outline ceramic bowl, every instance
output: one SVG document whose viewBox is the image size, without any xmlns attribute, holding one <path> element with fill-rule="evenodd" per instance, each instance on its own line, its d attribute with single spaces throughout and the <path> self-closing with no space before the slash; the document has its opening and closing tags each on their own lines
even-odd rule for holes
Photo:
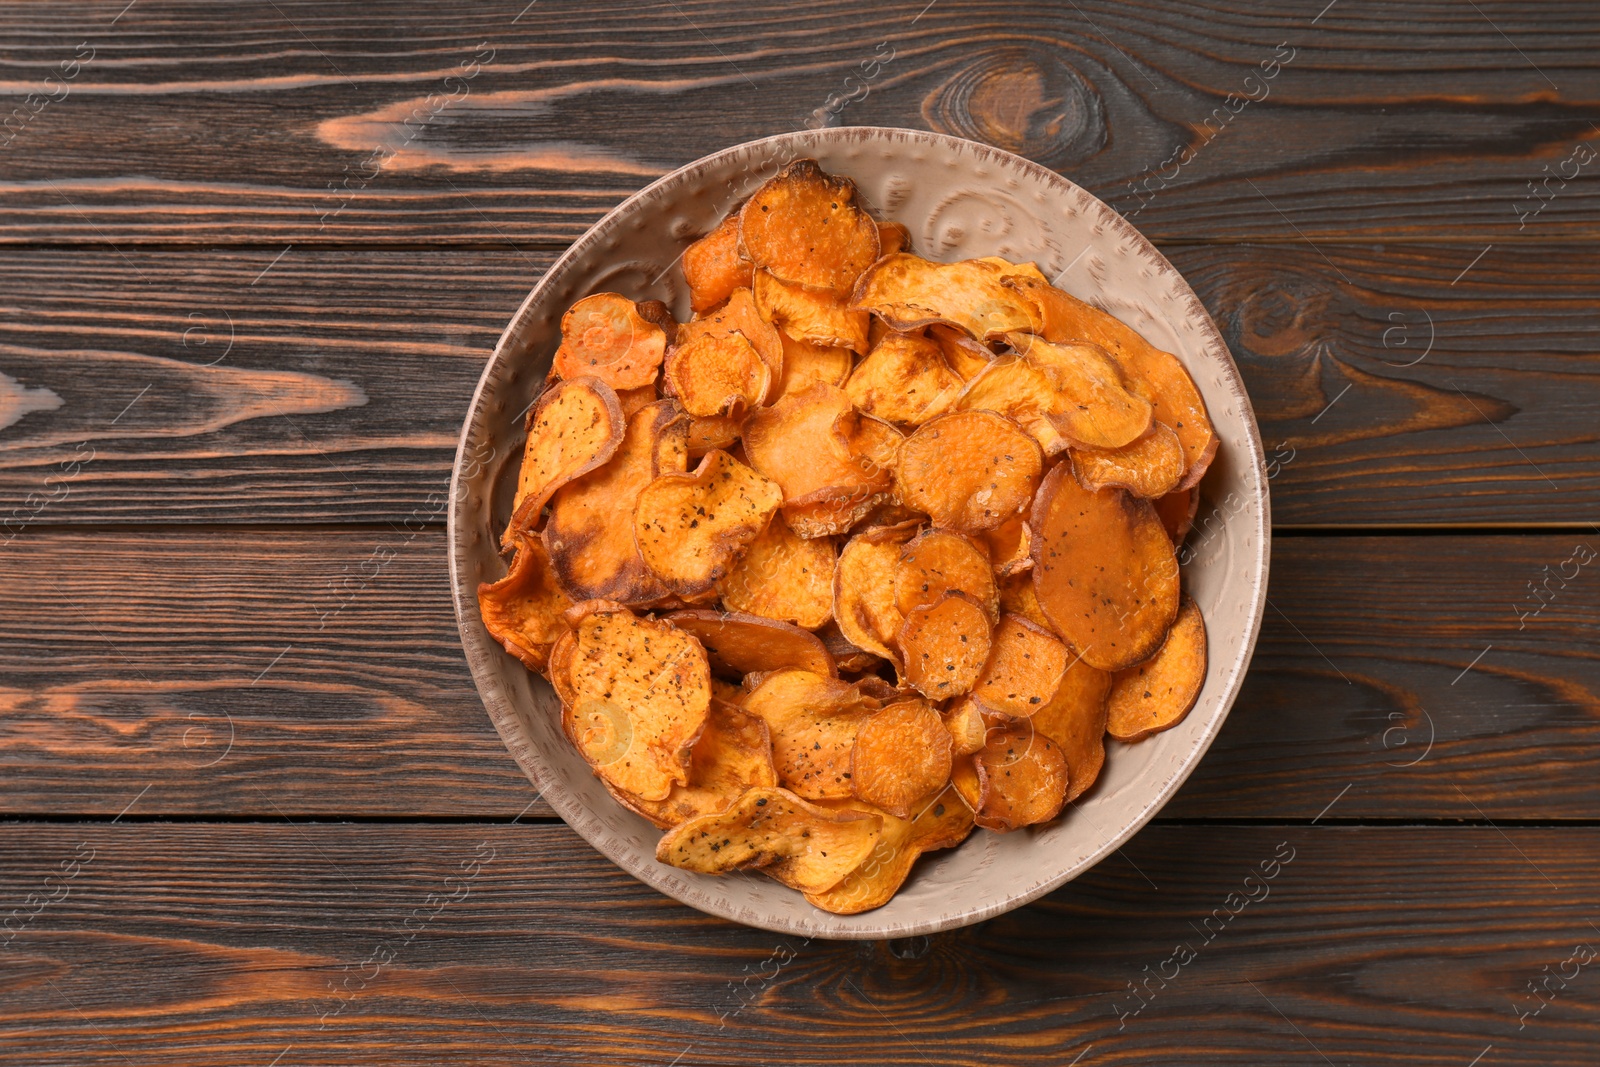
<svg viewBox="0 0 1600 1067">
<path fill-rule="evenodd" d="M 455 461 L 449 517 L 450 577 L 465 653 L 488 713 L 514 759 L 560 816 L 594 848 L 645 884 L 700 910 L 755 927 L 808 937 L 877 939 L 937 932 L 977 922 L 1025 904 L 1080 875 L 1127 841 L 1175 794 L 1216 736 L 1244 678 L 1262 615 L 1268 574 L 1269 508 L 1263 454 L 1249 399 L 1225 344 L 1200 301 L 1171 264 L 1118 213 L 1064 177 L 1019 157 L 978 143 L 920 131 L 858 127 L 797 132 L 742 144 L 703 158 L 652 183 L 611 211 L 562 255 L 516 311 L 487 364 L 467 415 Z M 1036 263 L 1057 285 L 1119 317 L 1183 361 L 1204 396 L 1222 445 L 1205 479 L 1201 522 L 1191 536 L 1183 584 L 1202 609 L 1209 635 L 1209 671 L 1197 704 L 1179 726 L 1133 746 L 1111 742 L 1100 781 L 1050 825 L 1002 835 L 977 829 L 961 847 L 924 856 L 901 891 L 883 908 L 850 917 L 823 913 L 792 891 L 754 872 L 718 877 L 680 871 L 653 859 L 660 831 L 616 804 L 561 733 L 553 690 L 491 639 L 479 619 L 476 587 L 505 573 L 495 538 L 507 519 L 524 437 L 523 418 L 550 366 L 562 313 L 580 297 L 602 290 L 664 300 L 682 321 L 690 314 L 678 261 L 683 249 L 784 164 L 804 156 L 854 181 L 875 216 L 907 225 L 916 252 L 938 261 L 992 255 Z"/>
</svg>

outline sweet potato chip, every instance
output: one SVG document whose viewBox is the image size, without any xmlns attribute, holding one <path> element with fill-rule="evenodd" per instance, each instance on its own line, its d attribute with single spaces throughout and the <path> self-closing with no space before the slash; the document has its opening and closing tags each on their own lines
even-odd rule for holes
<svg viewBox="0 0 1600 1067">
<path fill-rule="evenodd" d="M 796 535 L 808 539 L 844 534 L 864 523 L 868 516 L 878 509 L 890 499 L 890 494 L 867 485 L 825 489 L 784 504 L 783 513 Z"/>
<path fill-rule="evenodd" d="M 955 757 L 952 764 L 951 785 L 957 795 L 974 816 L 982 810 L 987 790 L 986 772 L 976 754 Z"/>
<path fill-rule="evenodd" d="M 997 832 L 1006 832 L 1051 820 L 1058 815 L 1065 802 L 1069 773 L 1061 748 L 1051 739 L 1035 730 L 1029 722 L 1015 722 L 990 728 L 985 748 L 972 759 L 982 767 L 982 801 L 974 818 L 978 825 Z"/>
<path fill-rule="evenodd" d="M 687 453 L 690 458 L 697 459 L 714 450 L 730 450 L 739 442 L 742 431 L 742 418 L 735 418 L 729 415 L 716 415 L 704 417 L 692 417 L 688 423 L 686 442 Z"/>
<path fill-rule="evenodd" d="M 1199 504 L 1199 487 L 1173 491 L 1153 501 L 1153 506 L 1175 547 L 1182 546 L 1193 524 Z"/>
<path fill-rule="evenodd" d="M 998 619 L 998 593 L 992 568 L 986 555 L 970 537 L 950 530 L 932 528 L 924 531 L 905 545 L 894 575 L 896 605 L 902 614 L 908 614 L 917 607 L 934 602 L 948 591 L 962 591 L 982 607 L 991 620 Z"/>
<path fill-rule="evenodd" d="M 869 315 L 864 311 L 851 309 L 838 294 L 792 285 L 779 280 L 766 270 L 757 270 L 754 282 L 755 304 L 761 315 L 779 328 L 781 332 L 802 342 L 823 346 L 843 348 L 858 352 L 867 350 Z"/>
<path fill-rule="evenodd" d="M 944 713 L 943 722 L 951 737 L 954 754 L 960 756 L 970 755 L 981 750 L 986 742 L 988 726 L 983 716 L 983 706 L 969 696 L 958 701 Z"/>
<path fill-rule="evenodd" d="M 972 696 L 992 711 L 1019 718 L 1031 716 L 1040 710 L 1056 691 L 1069 661 L 1069 650 L 1055 635 L 1016 615 L 1004 615 L 994 630 L 990 657 L 972 690 Z"/>
<path fill-rule="evenodd" d="M 875 345 L 867 356 L 853 371 L 843 388 L 860 410 L 883 419 L 911 426 L 919 426 L 948 410 L 963 387 L 962 379 L 947 365 L 938 343 L 924 336 L 891 332 Z"/>
<path fill-rule="evenodd" d="M 1056 389 L 1052 378 L 1037 366 L 1014 355 L 1005 355 L 986 364 L 964 387 L 953 406 L 957 410 L 979 410 L 992 412 L 1012 419 L 1037 442 L 1045 456 L 1054 456 L 1067 450 L 1070 442 L 1055 421 L 1066 406 L 1064 398 Z"/>
<path fill-rule="evenodd" d="M 935 263 L 907 252 L 883 256 L 860 278 L 852 295 L 852 306 L 872 312 L 899 331 L 910 330 L 939 323 L 959 327 L 978 339 L 988 340 L 1001 337 L 1009 331 L 1037 331 L 1040 317 L 1032 302 L 1002 283 L 1002 272 L 989 262 L 971 259 L 954 263 Z"/>
<path fill-rule="evenodd" d="M 614 390 L 636 389 L 654 382 L 666 351 L 667 335 L 661 326 L 644 318 L 633 301 L 614 293 L 601 293 L 579 300 L 563 316 L 561 327 L 562 340 L 553 359 L 552 370 L 559 377 L 565 379 L 589 376 L 601 379 Z"/>
<path fill-rule="evenodd" d="M 741 335 L 753 348 L 771 372 L 769 391 L 761 402 L 770 401 L 777 386 L 784 376 L 784 346 L 779 331 L 762 317 L 756 308 L 752 291 L 746 287 L 734 291 L 723 306 L 678 327 L 676 345 L 681 348 L 705 337 L 729 337 L 735 334 Z"/>
<path fill-rule="evenodd" d="M 743 709 L 766 722 L 772 738 L 774 760 L 781 785 L 808 799 L 844 798 L 852 795 L 850 757 L 859 729 L 878 709 L 877 702 L 866 700 L 853 684 L 823 675 L 798 669 L 782 669 L 763 676 L 745 699 Z"/>
<path fill-rule="evenodd" d="M 542 543 L 533 535 L 521 535 L 516 542 L 517 551 L 508 574 L 496 583 L 479 583 L 478 594 L 481 617 L 487 630 L 508 651 L 533 669 L 542 670 L 548 663 L 552 646 L 569 628 L 562 614 L 572 603 L 557 583 Z"/>
<path fill-rule="evenodd" d="M 891 484 L 891 473 L 836 444 L 833 432 L 837 418 L 853 409 L 849 398 L 841 389 L 818 382 L 748 416 L 744 428 L 744 447 L 753 467 L 779 484 L 784 493 L 784 513 L 792 528 L 803 538 L 843 533 L 878 503 Z"/>
<path fill-rule="evenodd" d="M 1152 404 L 1155 419 L 1173 428 L 1183 445 L 1186 471 L 1180 489 L 1197 485 L 1215 454 L 1219 443 L 1198 390 L 1177 356 L 1154 347 L 1138 332 L 1110 314 L 1053 287 L 1024 280 L 1008 282 L 1028 297 L 1039 311 L 1042 335 L 1051 342 L 1085 341 L 1101 346 L 1119 362 L 1135 391 Z"/>
<path fill-rule="evenodd" d="M 658 476 L 639 493 L 634 520 L 635 541 L 643 561 L 668 589 L 681 595 L 710 591 L 728 572 L 745 547 L 760 534 L 783 500 L 778 485 L 722 451 L 711 451 L 692 473 L 671 473 Z"/>
<path fill-rule="evenodd" d="M 719 225 L 708 234 L 690 245 L 682 255 L 682 268 L 689 291 L 691 308 L 697 314 L 714 308 L 729 298 L 736 289 L 751 287 L 753 264 L 740 256 L 738 216 L 736 212 L 725 217 Z"/>
<path fill-rule="evenodd" d="M 994 352 L 959 328 L 937 324 L 927 327 L 927 336 L 938 344 L 947 364 L 964 382 L 968 382 L 983 370 L 994 358 Z"/>
<path fill-rule="evenodd" d="M 783 378 L 771 401 L 801 392 L 813 382 L 822 382 L 831 386 L 843 386 L 852 371 L 855 356 L 849 349 L 819 345 L 794 339 L 781 331 L 777 331 L 781 339 L 783 358 Z"/>
<path fill-rule="evenodd" d="M 735 332 L 727 335 L 701 335 L 673 349 L 666 358 L 664 378 L 669 391 L 691 415 L 705 417 L 729 414 L 736 418 L 765 399 L 772 385 L 772 371 L 743 334 Z"/>
<path fill-rule="evenodd" d="M 695 818 L 724 811 L 749 789 L 771 788 L 777 785 L 767 728 L 761 720 L 724 701 L 713 699 L 704 728 L 692 749 L 686 785 L 674 785 L 665 800 L 646 801 L 622 792 L 607 784 L 616 800 L 664 830 Z"/>
<path fill-rule="evenodd" d="M 940 416 L 918 429 L 901 447 L 895 474 L 895 486 L 900 503 L 929 515 L 935 525 L 974 534 L 1000 525 L 1026 509 L 1040 483 L 1044 457 L 1037 443 L 1012 420 L 988 411 L 960 411 Z"/>
<path fill-rule="evenodd" d="M 660 474 L 684 471 L 688 460 L 685 448 L 686 418 L 675 401 L 660 401 L 642 408 L 630 419 L 623 444 L 607 463 L 561 487 L 551 498 L 550 514 L 542 537 L 563 590 L 574 600 L 603 598 L 631 604 L 650 602 L 669 592 L 645 564 L 635 544 L 633 514 L 640 491 Z"/>
<path fill-rule="evenodd" d="M 1053 625 L 1040 608 L 1031 573 L 1023 571 L 1001 579 L 999 583 L 1000 605 L 1002 612 L 1018 615 L 1048 631 L 1055 633 Z"/>
<path fill-rule="evenodd" d="M 911 245 L 910 233 L 907 227 L 897 222 L 887 221 L 878 221 L 879 245 L 879 257 L 909 250 Z"/>
<path fill-rule="evenodd" d="M 547 665 L 545 669 L 546 677 L 563 705 L 575 705 L 576 699 L 571 669 L 576 648 L 576 631 L 567 629 L 551 648 Z"/>
<path fill-rule="evenodd" d="M 794 668 L 832 677 L 838 676 L 836 666 L 820 640 L 812 634 L 791 624 L 744 613 L 695 609 L 670 613 L 664 617 L 684 631 L 697 637 L 705 647 L 713 667 L 720 667 L 740 676 L 752 673 Z"/>
<path fill-rule="evenodd" d="M 858 648 L 898 664 L 901 656 L 892 648 L 904 616 L 897 606 L 894 577 L 901 553 L 901 547 L 914 533 L 903 526 L 869 529 L 853 537 L 841 552 L 835 572 L 834 599 L 834 616 L 845 639 Z"/>
<path fill-rule="evenodd" d="M 687 784 L 691 749 L 708 716 L 710 697 L 710 671 L 705 651 L 696 639 L 665 622 L 639 618 L 624 610 L 591 614 L 579 624 L 571 669 L 574 702 L 564 710 L 564 726 L 570 739 L 600 777 L 614 787 L 648 801 L 666 800 L 674 784 Z"/>
<path fill-rule="evenodd" d="M 857 914 L 885 905 L 906 881 L 917 859 L 925 852 L 957 846 L 968 836 L 973 826 L 972 813 L 951 787 L 924 803 L 912 818 L 902 819 L 883 814 L 883 831 L 871 854 L 837 885 L 824 892 L 807 893 L 806 899 L 816 907 L 835 914 Z"/>
<path fill-rule="evenodd" d="M 942 700 L 968 692 L 980 674 L 991 650 L 990 622 L 984 607 L 962 592 L 948 592 L 932 603 L 915 608 L 907 614 L 897 634 L 896 642 L 904 658 L 906 680 L 923 695 L 934 700 Z"/>
<path fill-rule="evenodd" d="M 652 383 L 638 388 L 615 391 L 622 414 L 624 424 L 640 409 L 658 400 L 656 384 Z"/>
<path fill-rule="evenodd" d="M 897 463 L 899 450 L 905 437 L 887 421 L 851 408 L 837 416 L 830 431 L 830 442 L 836 452 L 846 455 L 854 465 L 871 478 L 878 478 L 891 472 Z"/>
<path fill-rule="evenodd" d="M 1052 343 L 1029 333 L 1008 333 L 1005 341 L 1048 377 L 1058 402 L 1048 413 L 1058 429 L 1075 443 L 1094 448 L 1120 448 L 1144 434 L 1152 424 L 1152 406 L 1132 390 L 1115 360 L 1100 346 L 1084 342 Z"/>
<path fill-rule="evenodd" d="M 989 555 L 994 572 L 998 578 L 1004 578 L 1024 572 L 1032 567 L 1031 551 L 1032 539 L 1031 529 L 1023 516 L 1017 515 L 1003 524 L 980 535 L 979 539 Z"/>
<path fill-rule="evenodd" d="M 1121 488 L 1138 497 L 1154 500 L 1172 492 L 1181 480 L 1184 472 L 1184 457 L 1181 443 L 1173 429 L 1157 422 L 1141 437 L 1120 448 L 1112 449 L 1077 448 L 1073 450 L 1072 460 L 1075 473 L 1083 486 L 1092 491 L 1104 488 Z"/>
<path fill-rule="evenodd" d="M 851 759 L 852 783 L 855 797 L 904 820 L 924 801 L 947 784 L 951 767 L 951 736 L 937 712 L 923 700 L 913 699 L 892 704 L 875 713 L 858 731 Z"/>
<path fill-rule="evenodd" d="M 779 512 L 717 585 L 723 603 L 730 609 L 793 623 L 810 631 L 822 626 L 832 617 L 834 572 L 837 554 L 836 543 L 830 538 L 802 539 L 795 534 Z"/>
<path fill-rule="evenodd" d="M 510 520 L 501 540 L 503 549 L 512 547 L 520 531 L 534 529 L 544 505 L 559 487 L 608 461 L 623 441 L 626 424 L 616 393 L 597 377 L 580 377 L 552 383 L 529 413 L 527 438 Z"/>
<path fill-rule="evenodd" d="M 886 661 L 874 654 L 858 648 L 846 638 L 836 622 L 830 620 L 817 631 L 817 635 L 823 642 L 841 672 L 853 674 L 875 670 Z"/>
<path fill-rule="evenodd" d="M 1177 616 L 1160 650 L 1147 661 L 1116 674 L 1110 690 L 1107 732 L 1119 740 L 1133 742 L 1173 727 L 1184 719 L 1194 704 L 1204 683 L 1207 670 L 1207 641 L 1204 621 L 1194 601 L 1185 596 Z"/>
<path fill-rule="evenodd" d="M 1097 778 L 1103 766 L 1105 754 L 1104 742 L 1108 710 L 1107 699 L 1114 676 L 1077 659 L 1067 667 L 1053 696 L 1028 720 L 1034 731 L 1056 742 L 1060 747 L 1068 769 L 1068 784 L 1065 801 L 1070 802 L 1087 791 Z"/>
<path fill-rule="evenodd" d="M 1053 630 L 1072 644 L 1089 664 L 1114 672 L 1145 660 L 1157 651 L 1178 610 L 1179 570 L 1171 542 L 1150 504 L 1119 490 L 1088 491 L 1081 486 L 1067 464 L 1054 468 L 1040 489 L 1029 524 L 1037 531 L 1033 577 L 1038 601 Z"/>
<path fill-rule="evenodd" d="M 754 264 L 790 284 L 848 294 L 859 276 L 879 257 L 879 232 L 877 224 L 859 205 L 856 188 L 849 180 L 824 173 L 814 160 L 800 158 L 756 191 L 740 211 L 742 247 Z"/>
</svg>

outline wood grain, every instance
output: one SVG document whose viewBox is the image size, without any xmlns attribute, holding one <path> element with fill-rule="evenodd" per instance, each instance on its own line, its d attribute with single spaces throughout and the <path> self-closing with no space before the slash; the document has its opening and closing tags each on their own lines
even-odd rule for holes
<svg viewBox="0 0 1600 1067">
<path fill-rule="evenodd" d="M 524 0 L 489 5 L 408 3 L 332 8 L 300 0 L 231 6 L 82 4 L 12 5 L 0 17 L 0 82 L 23 112 L 0 157 L 0 239 L 121 247 L 142 242 L 240 243 L 273 248 L 322 241 L 564 245 L 625 196 L 660 174 L 730 144 L 819 123 L 926 127 L 994 143 L 1064 172 L 1128 213 L 1157 240 L 1580 239 L 1596 235 L 1596 190 L 1562 163 L 1598 139 L 1600 20 L 1583 0 L 1338 6 L 1320 16 L 1298 0 L 1278 0 L 1243 11 L 1204 0 L 1152 6 L 1093 0 L 1068 5 L 909 0 L 880 6 L 830 0 L 798 6 L 750 5 L 721 0 L 640 7 L 545 3 L 526 16 Z M 90 57 L 69 77 L 45 80 L 79 54 Z"/>
<path fill-rule="evenodd" d="M 1367 1064 L 1462 1067 L 1492 1044 L 1494 1064 L 1581 1062 L 1600 1038 L 1593 964 L 1537 1000 L 1526 985 L 1563 969 L 1577 946 L 1597 946 L 1591 874 L 1600 857 L 1600 830 L 1153 826 L 1096 869 L 1036 904 L 970 929 L 886 944 L 809 942 L 740 927 L 693 912 L 628 879 L 562 826 L 265 826 L 10 826 L 0 829 L 0 884 L 7 899 L 56 898 L 16 930 L 5 950 L 8 994 L 0 1008 L 0 1064 L 50 1065 L 348 1063 L 907 1064 L 993 1065 L 1094 1063 Z"/>
<path fill-rule="evenodd" d="M 0 405 L 0 537 L 35 524 L 414 521 L 446 487 L 459 426 L 484 360 L 511 313 L 552 257 L 505 250 L 351 252 L 295 249 L 274 262 L 274 252 L 223 250 L 164 252 L 7 251 L 1 255 Z M 1600 330 L 1600 254 L 1580 246 L 1496 247 L 1474 263 L 1482 248 L 1410 244 L 1379 247 L 1169 246 L 1166 250 L 1216 317 L 1245 376 L 1274 468 L 1274 518 L 1278 524 L 1575 523 L 1600 521 L 1600 448 L 1591 414 L 1600 401 L 1594 338 Z"/>
<path fill-rule="evenodd" d="M 535 798 L 488 722 L 466 670 L 448 598 L 441 531 L 393 529 L 129 531 L 22 537 L 0 552 L 0 811 L 14 815 L 64 812 L 114 815 L 147 784 L 138 812 L 199 815 L 516 816 Z M 1275 545 L 1270 607 L 1245 689 L 1215 745 L 1164 817 L 1310 820 L 1349 785 L 1330 818 L 1591 819 L 1600 794 L 1600 669 L 1585 650 L 1600 618 L 1600 561 L 1570 563 L 1578 541 L 1600 553 L 1600 538 L 1550 535 L 1288 538 Z"/>
</svg>

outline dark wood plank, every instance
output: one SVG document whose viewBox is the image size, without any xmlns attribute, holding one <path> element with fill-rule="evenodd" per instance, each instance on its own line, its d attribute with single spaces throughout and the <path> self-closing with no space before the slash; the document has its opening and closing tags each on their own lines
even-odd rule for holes
<svg viewBox="0 0 1600 1067">
<path fill-rule="evenodd" d="M 535 798 L 488 722 L 465 668 L 447 595 L 442 532 L 393 530 L 248 530 L 63 533 L 21 538 L 0 552 L 0 813 L 118 813 L 128 791 L 150 786 L 139 810 L 172 814 L 454 815 L 514 817 Z M 1577 541 L 1600 553 L 1600 538 L 1553 535 L 1283 538 L 1275 545 L 1270 608 L 1244 692 L 1215 746 L 1164 816 L 1193 818 L 1310 819 L 1342 793 L 1329 818 L 1593 819 L 1600 801 L 1600 670 L 1585 650 L 1600 619 L 1599 561 L 1570 562 Z"/>
<path fill-rule="evenodd" d="M 1069 5 L 952 0 L 939 3 L 750 5 L 729 0 L 606 7 L 546 2 L 524 16 L 525 3 L 329 6 L 303 1 L 122 7 L 113 2 L 10 6 L 0 14 L 0 75 L 20 110 L 0 161 L 0 240 L 95 244 L 182 240 L 280 246 L 318 241 L 567 242 L 631 191 L 672 168 L 731 144 L 820 122 L 933 128 L 998 144 L 1063 171 L 1130 214 L 1157 239 L 1441 237 L 1505 240 L 1596 234 L 1595 185 L 1573 179 L 1576 150 L 1594 156 L 1600 22 L 1584 0 L 1337 6 L 1321 16 L 1300 0 L 1278 0 L 1244 11 L 1200 0 L 1151 6 L 1094 0 Z"/>
<path fill-rule="evenodd" d="M 1426 1065 L 1586 1063 L 1600 1037 L 1592 873 L 1600 858 L 1600 830 L 1152 827 L 1089 874 L 1032 906 L 966 930 L 886 944 L 808 942 L 736 926 L 692 912 L 627 878 L 562 826 L 276 826 L 11 825 L 0 830 L 0 885 L 23 909 L 6 950 L 8 994 L 0 1008 L 0 1063 L 23 1065 L 332 1063 L 915 1064 L 1339 1064 Z M 1549 976 L 1543 1001 L 1528 989 Z"/>
<path fill-rule="evenodd" d="M 504 251 L 351 252 L 295 249 L 274 264 L 275 253 L 234 250 L 179 252 L 8 251 L 0 255 L 0 289 L 9 295 L 0 337 L 0 538 L 32 524 L 361 521 L 401 524 L 437 514 L 463 413 L 488 350 L 551 256 Z M 1600 401 L 1594 338 L 1600 330 L 1600 254 L 1576 245 L 1494 249 L 1475 264 L 1480 247 L 1415 245 L 1313 249 L 1269 245 L 1169 247 L 1219 322 L 1246 377 L 1269 450 L 1280 461 L 1272 489 L 1277 524 L 1570 523 L 1600 520 L 1600 448 L 1591 414 Z"/>
</svg>

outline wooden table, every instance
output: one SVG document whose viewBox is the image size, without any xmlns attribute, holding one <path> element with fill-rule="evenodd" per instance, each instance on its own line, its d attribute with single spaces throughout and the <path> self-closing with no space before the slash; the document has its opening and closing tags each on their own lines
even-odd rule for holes
<svg viewBox="0 0 1600 1067">
<path fill-rule="evenodd" d="M 1167 1064 L 1594 1064 L 1600 1055 L 1600 560 L 1600 251 L 1600 14 L 1581 0 L 904 2 L 351 4 L 112 0 L 0 7 L 0 71 L 11 116 L 0 130 L 0 516 L 0 743 L 5 821 L 0 830 L 0 1063 L 8 1064 Z M 963 931 L 887 944 L 806 943 L 710 919 L 643 888 L 593 852 L 540 803 L 489 725 L 464 664 L 446 591 L 442 501 L 464 406 L 499 330 L 542 269 L 598 216 L 653 177 L 712 150 L 813 122 L 926 127 L 986 140 L 1058 169 L 1131 216 L 1191 280 L 1234 348 L 1275 463 L 1272 600 L 1244 693 L 1202 767 L 1156 821 L 1091 873 L 1034 905 Z M 1277 856 L 1271 883 L 1245 879 Z"/>
</svg>

